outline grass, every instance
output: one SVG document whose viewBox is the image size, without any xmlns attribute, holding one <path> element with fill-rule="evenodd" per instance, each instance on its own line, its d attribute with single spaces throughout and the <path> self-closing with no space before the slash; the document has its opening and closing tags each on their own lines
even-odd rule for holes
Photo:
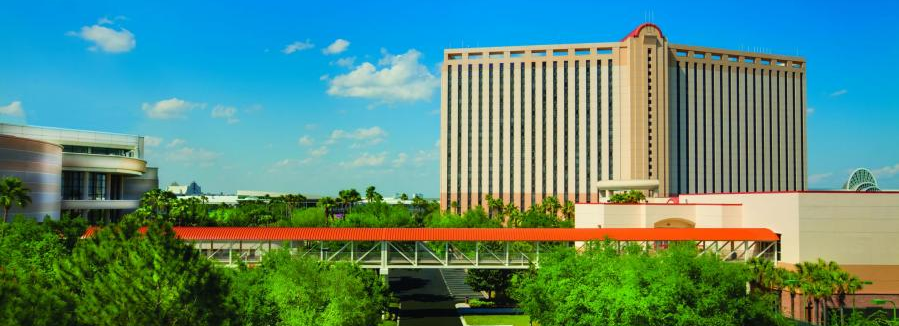
<svg viewBox="0 0 899 326">
<path fill-rule="evenodd" d="M 397 324 L 397 322 L 395 321 L 382 321 L 382 323 L 378 326 L 396 326 Z"/>
<path fill-rule="evenodd" d="M 529 317 L 526 315 L 467 315 L 464 316 L 466 323 L 473 326 L 482 325 L 502 325 L 525 326 L 529 326 Z"/>
</svg>

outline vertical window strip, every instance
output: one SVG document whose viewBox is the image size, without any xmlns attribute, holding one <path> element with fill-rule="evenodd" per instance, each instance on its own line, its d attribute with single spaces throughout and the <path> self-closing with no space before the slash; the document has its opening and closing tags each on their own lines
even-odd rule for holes
<svg viewBox="0 0 899 326">
<path fill-rule="evenodd" d="M 494 89 L 493 66 L 492 63 L 488 65 L 488 137 L 488 193 L 492 195 L 493 193 L 493 165 L 494 161 L 493 148 L 493 138 L 494 132 L 493 127 Z"/>
<path fill-rule="evenodd" d="M 681 66 L 679 61 L 675 61 L 675 94 L 676 99 L 674 119 L 675 125 L 675 152 L 678 158 L 676 163 L 677 169 L 676 175 L 678 194 L 685 193 L 682 181 L 681 175 L 684 170 L 683 164 L 681 162 L 683 156 L 680 151 L 682 146 L 681 141 L 681 134 L 682 136 L 680 116 L 682 111 L 680 86 L 681 82 Z"/>
<path fill-rule="evenodd" d="M 804 81 L 804 73 L 799 73 L 800 91 L 800 105 L 799 109 L 800 115 L 800 153 L 799 151 L 800 159 L 800 173 L 798 176 L 800 179 L 799 186 L 799 190 L 806 190 L 805 164 L 806 148 L 805 139 L 806 111 L 804 95 L 806 95 Z"/>
<path fill-rule="evenodd" d="M 478 94 L 478 145 L 477 147 L 479 152 L 477 166 L 478 175 L 477 176 L 477 187 L 478 201 L 481 202 L 483 193 L 483 154 L 483 126 L 484 122 L 483 111 L 483 64 L 478 64 L 478 80 L 477 84 Z"/>
<path fill-rule="evenodd" d="M 698 98 L 698 63 L 694 62 L 693 65 L 693 91 L 690 95 L 692 96 L 693 126 L 693 161 L 695 169 L 692 182 L 691 193 L 698 193 L 699 191 L 699 141 L 699 135 L 698 130 L 699 124 L 698 115 L 699 117 Z"/>
<path fill-rule="evenodd" d="M 719 111 L 720 131 L 723 135 L 724 131 L 724 112 L 723 91 L 725 87 L 723 76 L 723 65 L 719 65 L 719 71 L 718 75 L 719 83 Z M 721 165 L 720 178 L 721 179 L 720 186 L 720 191 L 724 192 L 725 183 L 724 176 L 724 142 L 721 138 L 719 146 L 719 161 Z"/>
<path fill-rule="evenodd" d="M 504 83 L 504 76 L 505 68 L 504 63 L 499 63 L 499 109 L 498 114 L 499 124 L 499 128 L 498 132 L 499 138 L 498 144 L 499 148 L 499 156 L 497 157 L 499 182 L 498 187 L 498 198 L 502 200 L 504 197 L 504 182 L 503 172 L 504 168 L 503 163 L 503 159 L 505 155 L 504 150 L 504 107 L 505 101 L 504 92 L 505 88 Z"/>
<path fill-rule="evenodd" d="M 575 86 L 574 90 L 575 100 L 574 106 L 575 114 L 574 118 L 575 126 L 575 146 L 574 150 L 575 162 L 575 181 L 575 197 L 574 201 L 576 202 L 580 201 L 580 172 L 579 166 L 580 158 L 579 146 L 580 144 L 580 129 L 579 116 L 580 112 L 579 108 L 580 96 L 580 78 L 579 69 L 580 71 L 579 59 L 575 63 Z"/>
<path fill-rule="evenodd" d="M 509 110 L 510 118 L 507 122 L 510 128 L 508 137 L 509 143 L 508 149 L 510 153 L 506 156 L 509 160 L 508 173 L 509 171 L 509 199 L 510 203 L 514 201 L 514 194 L 515 184 L 514 171 L 515 159 L 514 161 L 515 143 L 514 133 L 515 129 L 515 104 L 514 100 L 515 96 L 515 70 L 514 63 L 509 63 L 509 70 L 510 74 L 509 83 L 510 96 L 509 101 L 510 106 Z"/>
<path fill-rule="evenodd" d="M 773 74 L 772 70 L 768 70 L 768 77 L 767 81 L 768 91 L 768 123 L 767 127 L 768 137 L 768 156 L 767 175 L 766 180 L 768 184 L 766 190 L 767 191 L 774 191 L 773 160 L 775 147 L 773 145 L 773 119 L 774 107 L 772 106 L 773 102 L 772 79 Z"/>
<path fill-rule="evenodd" d="M 600 181 L 604 180 L 603 175 L 603 171 L 602 156 L 603 158 L 602 145 L 603 136 L 602 129 L 602 111 L 603 103 L 601 93 L 603 85 L 602 70 L 602 60 L 597 60 L 597 83 L 596 87 L 597 95 L 597 126 L 596 131 L 597 135 L 597 144 L 598 148 L 596 150 L 597 155 L 596 159 L 598 170 L 598 174 L 597 176 Z"/>
<path fill-rule="evenodd" d="M 796 158 L 797 154 L 796 141 L 796 127 L 795 129 L 796 119 L 795 121 L 797 108 L 796 105 L 796 72 L 792 72 L 791 93 L 792 101 L 791 120 L 790 118 L 791 123 L 790 128 L 791 132 L 792 150 L 790 154 L 792 156 L 790 161 L 793 168 L 792 175 L 792 191 L 797 189 L 796 181 L 797 177 L 797 169 Z"/>
<path fill-rule="evenodd" d="M 457 109 L 457 129 L 457 141 L 456 172 L 456 184 L 457 204 L 461 207 L 461 167 L 461 141 L 462 137 L 461 132 L 461 127 L 462 123 L 461 118 L 461 114 L 462 108 L 461 104 L 462 76 L 462 65 L 457 65 L 457 81 L 456 85 L 457 90 L 456 94 L 457 99 L 456 103 Z"/>
<path fill-rule="evenodd" d="M 590 185 L 592 184 L 591 177 L 591 172 L 592 164 L 590 152 L 591 152 L 591 139 L 592 141 L 590 111 L 591 113 L 591 100 L 590 95 L 591 89 L 590 81 L 592 76 L 591 73 L 591 60 L 586 60 L 585 83 L 585 92 L 586 96 L 585 100 L 586 106 L 585 118 L 586 122 L 585 128 L 586 142 L 586 146 L 585 151 L 586 155 L 585 160 L 586 164 L 585 168 L 587 185 L 586 190 L 586 199 L 587 203 L 592 202 Z"/>
<path fill-rule="evenodd" d="M 541 180 L 542 184 L 541 193 L 541 200 L 545 199 L 546 195 L 547 176 L 546 161 L 547 155 L 546 150 L 547 146 L 546 135 L 547 137 L 546 128 L 546 124 L 547 120 L 545 112 L 547 111 L 547 107 L 546 90 L 547 90 L 546 75 L 547 66 L 545 60 L 542 64 L 541 82 L 542 88 L 542 115 L 541 113 L 542 123 L 541 136 L 543 140 L 541 141 L 542 151 L 541 150 L 542 158 L 542 176 Z"/>
<path fill-rule="evenodd" d="M 706 112 L 711 113 L 711 127 L 712 143 L 709 147 L 711 152 L 711 172 L 710 176 L 712 177 L 711 189 L 709 192 L 709 188 L 706 188 L 707 192 L 713 193 L 717 193 L 717 182 L 718 175 L 714 172 L 716 172 L 715 148 L 716 150 L 715 143 L 719 135 L 715 133 L 715 105 L 716 101 L 715 94 L 715 66 L 711 64 L 710 68 L 711 76 L 710 81 L 712 101 L 709 105 L 710 110 Z"/>
<path fill-rule="evenodd" d="M 608 151 L 609 158 L 608 159 L 608 170 L 609 180 L 614 180 L 614 169 L 613 154 L 614 142 L 613 135 L 614 127 L 613 110 L 613 72 L 614 74 L 613 65 L 613 59 L 608 61 L 608 108 L 609 106 L 608 115 L 608 124 L 609 128 L 608 133 L 609 146 Z"/>
<path fill-rule="evenodd" d="M 520 100 L 519 113 L 519 179 L 519 208 L 524 209 L 525 179 L 525 175 L 524 171 L 525 165 L 525 127 L 526 123 L 525 116 L 525 108 L 526 104 L 525 93 L 525 63 L 520 63 L 519 86 L 519 96 Z"/>
<path fill-rule="evenodd" d="M 536 124 L 535 118 L 536 106 L 536 102 L 535 98 L 536 92 L 536 82 L 535 78 L 536 66 L 536 62 L 531 62 L 531 104 L 530 108 L 531 118 L 531 166 L 530 175 L 531 173 L 530 204 L 532 207 L 535 203 L 535 198 L 536 184 L 537 182 L 535 170 L 536 164 L 536 152 L 535 148 L 536 142 L 536 134 L 535 130 Z"/>
<path fill-rule="evenodd" d="M 554 179 L 553 184 L 553 189 L 552 193 L 553 197 L 556 197 L 558 188 L 556 176 L 558 175 L 557 171 L 558 159 L 558 146 L 557 138 L 558 134 L 557 113 L 558 109 L 557 104 L 558 91 L 557 86 L 557 61 L 553 61 L 553 72 L 552 77 L 553 97 L 552 102 L 553 112 L 552 125 L 554 126 L 552 139 L 553 143 L 553 166 L 552 175 Z"/>
<path fill-rule="evenodd" d="M 748 91 L 748 81 L 749 69 L 744 67 L 743 80 L 743 109 L 744 119 L 743 123 L 744 127 L 744 139 L 743 146 L 745 151 L 743 157 L 744 161 L 745 173 L 744 179 L 746 184 L 743 191 L 749 191 L 749 143 L 749 131 L 748 124 L 749 120 Z"/>
<path fill-rule="evenodd" d="M 706 74 L 706 64 L 703 62 L 702 69 L 702 91 L 703 107 L 702 105 L 703 119 L 702 123 L 703 129 L 703 133 L 702 137 L 703 141 L 703 153 L 702 157 L 703 171 L 702 181 L 703 187 L 703 193 L 709 192 L 708 189 L 707 178 L 709 171 L 707 161 L 708 163 L 708 136 L 707 138 L 708 132 L 707 124 L 708 118 L 706 90 L 707 88 L 706 81 L 707 83 Z"/>
<path fill-rule="evenodd" d="M 777 101 L 776 111 L 777 117 L 777 126 L 776 124 L 777 132 L 777 150 L 773 152 L 777 154 L 777 170 L 776 172 L 778 177 L 777 180 L 777 191 L 782 191 L 780 176 L 781 171 L 781 163 L 783 159 L 780 154 L 781 145 L 781 125 L 784 124 L 780 114 L 781 108 L 781 99 L 780 76 L 781 71 L 777 71 L 776 79 Z"/>
<path fill-rule="evenodd" d="M 452 198 L 450 198 L 452 185 L 451 179 L 452 173 L 452 166 L 451 162 L 452 158 L 452 112 L 452 75 L 452 70 L 453 66 L 449 64 L 447 71 L 447 97 L 446 101 L 447 113 L 446 147 L 446 195 L 447 200 L 445 209 L 450 209 Z"/>
<path fill-rule="evenodd" d="M 466 159 L 467 163 L 467 190 L 468 194 L 466 196 L 467 207 L 471 207 L 472 179 L 472 131 L 472 65 L 468 63 L 467 72 L 467 76 L 468 76 L 466 85 L 467 89 L 467 125 L 468 127 L 466 148 L 468 154 Z"/>
</svg>

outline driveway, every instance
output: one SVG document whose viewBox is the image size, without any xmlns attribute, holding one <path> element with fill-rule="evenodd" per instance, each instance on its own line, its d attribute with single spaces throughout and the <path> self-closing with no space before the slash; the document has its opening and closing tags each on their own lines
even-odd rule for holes
<svg viewBox="0 0 899 326">
<path fill-rule="evenodd" d="M 390 287 L 396 297 L 400 300 L 401 306 L 399 314 L 401 326 L 462 326 L 461 322 L 454 305 L 454 300 L 450 295 L 438 270 L 434 269 L 406 270 L 390 269 L 388 276 Z"/>
</svg>

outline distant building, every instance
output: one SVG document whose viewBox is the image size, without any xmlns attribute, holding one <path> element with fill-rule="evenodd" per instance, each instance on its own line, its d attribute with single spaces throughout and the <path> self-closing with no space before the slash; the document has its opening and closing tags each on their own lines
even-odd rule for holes
<svg viewBox="0 0 899 326">
<path fill-rule="evenodd" d="M 860 168 L 854 171 L 850 174 L 849 178 L 843 186 L 844 190 L 864 192 L 875 192 L 881 190 L 878 185 L 874 176 L 868 169 Z"/>
<path fill-rule="evenodd" d="M 171 192 L 176 195 L 181 196 L 194 196 L 203 194 L 200 186 L 196 182 L 192 182 L 188 185 L 184 186 L 180 185 L 176 182 L 174 182 L 167 187 L 167 191 Z"/>
<path fill-rule="evenodd" d="M 147 166 L 144 156 L 144 136 L 7 124 L 0 123 L 0 177 L 12 176 L 21 179 L 30 190 L 32 203 L 24 208 L 14 208 L 10 214 L 20 214 L 39 220 L 49 217 L 57 220 L 62 212 L 67 212 L 93 219 L 114 219 L 137 208 L 140 196 L 145 192 L 158 187 L 157 168 Z"/>
</svg>

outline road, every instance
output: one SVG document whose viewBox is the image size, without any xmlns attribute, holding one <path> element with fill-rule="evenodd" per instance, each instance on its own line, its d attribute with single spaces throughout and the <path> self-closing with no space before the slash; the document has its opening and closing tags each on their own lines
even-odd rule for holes
<svg viewBox="0 0 899 326">
<path fill-rule="evenodd" d="M 461 322 L 454 306 L 455 302 L 451 298 L 438 270 L 434 269 L 408 270 L 390 269 L 388 276 L 390 287 L 401 303 L 401 309 L 399 313 L 401 326 L 462 326 Z"/>
</svg>

